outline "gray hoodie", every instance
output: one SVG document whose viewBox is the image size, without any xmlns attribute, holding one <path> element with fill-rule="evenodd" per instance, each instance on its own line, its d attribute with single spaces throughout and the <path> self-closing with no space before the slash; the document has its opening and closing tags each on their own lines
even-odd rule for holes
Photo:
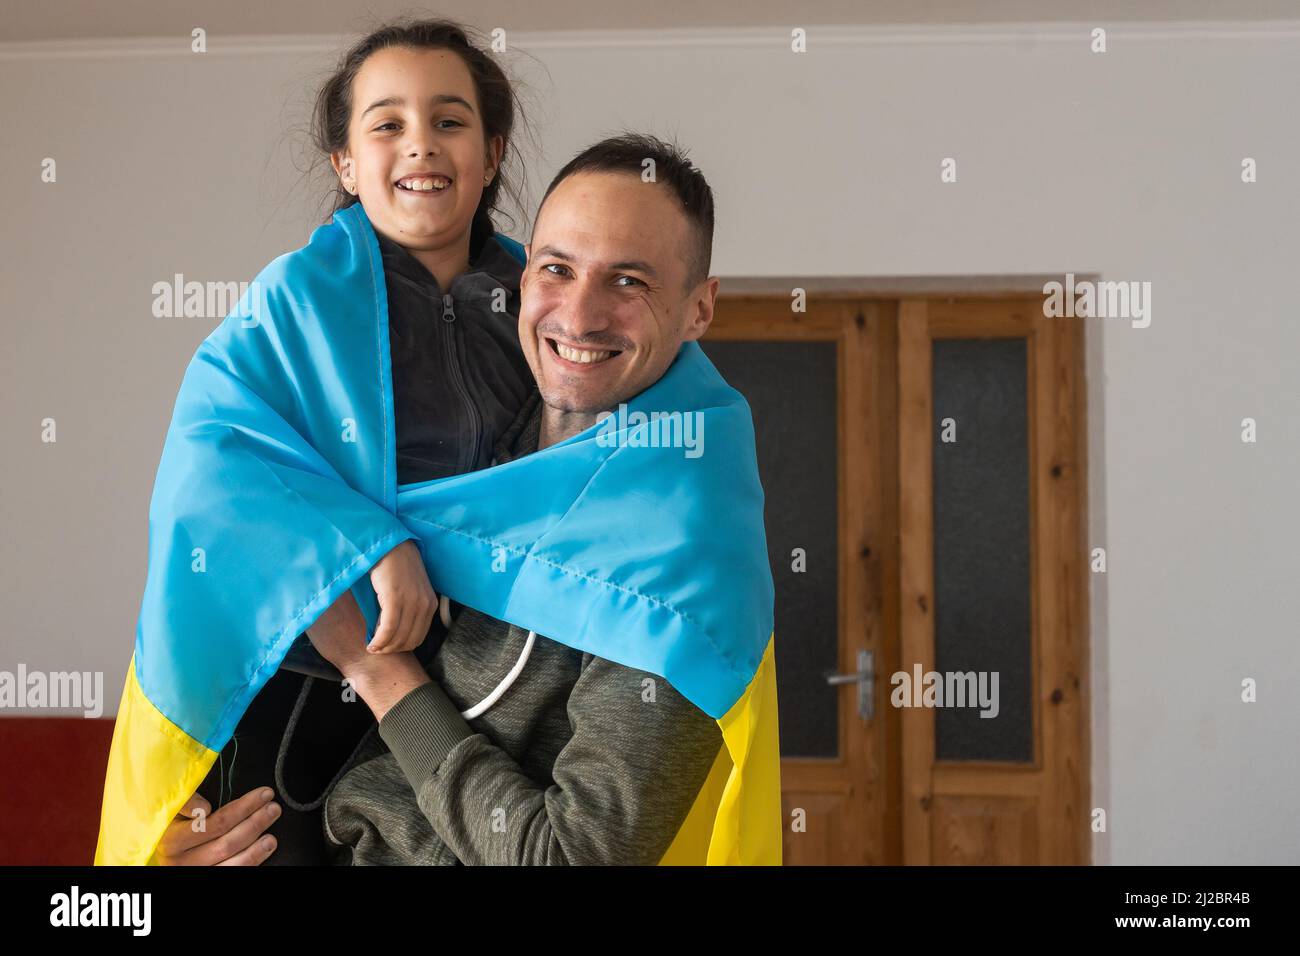
<svg viewBox="0 0 1300 956">
<path fill-rule="evenodd" d="M 325 801 L 324 828 L 338 864 L 654 864 L 662 858 L 689 811 L 724 742 L 717 722 L 685 699 L 661 677 L 585 653 L 538 635 L 523 672 L 494 706 L 468 723 L 460 714 L 487 696 L 519 659 L 528 632 L 467 608 L 461 611 L 427 669 L 433 680 L 400 700 L 368 734 Z M 541 403 L 535 395 L 497 445 L 498 462 L 536 451 Z"/>
</svg>

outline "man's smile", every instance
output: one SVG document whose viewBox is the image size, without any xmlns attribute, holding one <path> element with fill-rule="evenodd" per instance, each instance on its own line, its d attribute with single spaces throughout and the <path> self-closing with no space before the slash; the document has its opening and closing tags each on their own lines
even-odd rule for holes
<svg viewBox="0 0 1300 956">
<path fill-rule="evenodd" d="M 566 344 L 549 337 L 545 337 L 552 355 L 562 367 L 586 371 L 606 364 L 624 353 L 620 350 L 583 348 Z"/>
</svg>

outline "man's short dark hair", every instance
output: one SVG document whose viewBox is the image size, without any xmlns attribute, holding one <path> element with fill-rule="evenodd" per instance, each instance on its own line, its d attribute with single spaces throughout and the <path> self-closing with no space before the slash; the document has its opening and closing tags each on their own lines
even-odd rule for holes
<svg viewBox="0 0 1300 956">
<path fill-rule="evenodd" d="M 641 176 L 646 168 L 645 160 L 653 160 L 654 181 L 666 187 L 680 202 L 695 241 L 687 262 L 687 288 L 691 288 L 708 277 L 710 268 L 714 221 L 714 205 L 712 191 L 704 176 L 688 159 L 684 150 L 674 143 L 667 143 L 653 136 L 629 132 L 602 140 L 586 148 L 566 164 L 554 177 L 542 198 L 537 218 L 546 200 L 562 181 L 575 174 L 585 172 L 626 172 Z"/>
</svg>

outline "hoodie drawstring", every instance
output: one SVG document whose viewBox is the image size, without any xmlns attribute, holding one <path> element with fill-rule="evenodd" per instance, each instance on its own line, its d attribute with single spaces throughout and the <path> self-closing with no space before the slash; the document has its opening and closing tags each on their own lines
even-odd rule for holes
<svg viewBox="0 0 1300 956">
<path fill-rule="evenodd" d="M 319 808 L 344 774 L 351 768 L 353 760 L 378 727 L 378 722 L 367 731 L 339 770 L 324 788 L 319 796 L 308 804 L 300 803 L 288 794 L 284 779 L 284 768 L 290 743 L 297 726 L 315 678 L 307 675 L 283 734 L 278 750 L 275 767 L 275 782 L 278 794 L 287 806 L 301 812 L 310 812 Z M 523 669 L 535 643 L 536 633 L 530 629 L 520 658 L 493 691 L 479 703 L 460 713 L 466 721 L 476 718 L 492 707 L 515 681 Z M 440 597 L 439 615 L 445 627 L 450 627 L 450 611 L 448 598 L 445 594 Z"/>
</svg>

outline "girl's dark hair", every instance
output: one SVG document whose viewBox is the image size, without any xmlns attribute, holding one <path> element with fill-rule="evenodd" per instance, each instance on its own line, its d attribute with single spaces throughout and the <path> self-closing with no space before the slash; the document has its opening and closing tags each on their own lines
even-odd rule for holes
<svg viewBox="0 0 1300 956">
<path fill-rule="evenodd" d="M 472 237 L 492 232 L 492 214 L 502 215 L 513 227 L 514 219 L 500 208 L 503 192 L 519 211 L 523 209 L 523 171 L 510 144 L 518 122 L 523 120 L 521 104 L 509 78 L 495 60 L 477 43 L 469 29 L 452 21 L 440 19 L 398 19 L 377 28 L 344 53 L 335 71 L 319 88 L 313 110 L 311 136 L 317 150 L 326 157 L 347 147 L 352 105 L 353 79 L 369 56 L 382 49 L 397 47 L 452 50 L 464 61 L 472 76 L 484 125 L 485 141 L 499 135 L 503 141 L 503 152 L 497 174 L 484 190 L 473 220 Z M 335 181 L 328 201 L 333 203 L 330 214 L 360 201 Z"/>
</svg>

